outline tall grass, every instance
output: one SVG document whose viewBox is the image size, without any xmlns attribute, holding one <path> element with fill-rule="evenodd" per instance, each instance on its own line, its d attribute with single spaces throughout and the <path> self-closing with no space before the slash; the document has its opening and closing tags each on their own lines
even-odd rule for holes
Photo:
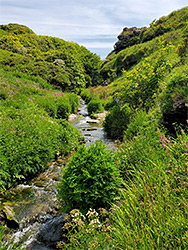
<svg viewBox="0 0 188 250">
<path fill-rule="evenodd" d="M 175 138 L 170 138 L 158 129 L 156 129 L 150 125 L 150 128 L 143 129 L 131 140 L 124 142 L 116 156 L 116 163 L 118 163 L 124 178 L 124 184 L 120 200 L 112 206 L 108 222 L 105 221 L 111 228 L 105 231 L 96 228 L 91 235 L 86 232 L 91 226 L 87 225 L 85 230 L 72 232 L 71 239 L 79 239 L 79 246 L 68 245 L 73 249 L 145 249 L 188 249 L 188 202 L 187 204 L 188 192 L 187 186 L 188 180 L 188 167 L 187 163 L 188 149 L 188 137 L 183 131 Z"/>
<path fill-rule="evenodd" d="M 47 89 L 39 87 L 39 84 L 30 80 L 23 78 L 17 78 L 12 74 L 3 72 L 1 78 L 0 93 L 0 115 L 1 119 L 0 124 L 0 193 L 11 187 L 14 184 L 32 177 L 43 170 L 48 162 L 54 159 L 57 149 L 63 156 L 78 147 L 80 139 L 80 134 L 68 122 L 62 119 L 67 119 L 69 114 L 77 110 L 79 103 L 79 98 L 74 94 L 65 94 L 54 89 Z"/>
</svg>

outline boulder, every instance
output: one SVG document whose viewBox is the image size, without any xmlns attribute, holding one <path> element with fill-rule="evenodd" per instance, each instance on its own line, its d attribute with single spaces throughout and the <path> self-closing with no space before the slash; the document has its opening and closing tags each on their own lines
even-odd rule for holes
<svg viewBox="0 0 188 250">
<path fill-rule="evenodd" d="M 66 241 L 66 238 L 62 235 L 65 234 L 65 230 L 63 228 L 64 224 L 68 221 L 64 218 L 68 215 L 66 214 L 63 215 L 60 215 L 50 220 L 43 225 L 39 231 L 39 232 L 36 238 L 37 238 L 37 241 L 42 243 L 46 246 L 49 247 L 56 248 L 57 243 L 61 241 Z"/>
<path fill-rule="evenodd" d="M 114 48 L 115 52 L 117 53 L 122 50 L 130 46 L 132 46 L 140 42 L 141 35 L 147 28 L 145 27 L 141 28 L 133 27 L 129 28 L 125 27 L 122 32 L 118 37 L 119 41 L 115 43 Z"/>
</svg>

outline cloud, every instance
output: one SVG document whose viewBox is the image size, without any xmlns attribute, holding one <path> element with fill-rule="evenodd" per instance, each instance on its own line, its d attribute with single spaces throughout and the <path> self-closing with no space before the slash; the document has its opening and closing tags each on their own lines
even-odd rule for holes
<svg viewBox="0 0 188 250">
<path fill-rule="evenodd" d="M 179 9 L 187 5 L 187 0 L 141 0 L 89 0 L 55 0 L 51 1 L 41 0 L 1 0 L 1 12 L 0 23 L 4 24 L 13 23 L 17 23 L 25 25 L 32 29 L 37 35 L 46 35 L 59 37 L 65 40 L 79 42 L 79 41 L 88 48 L 92 48 L 96 47 L 97 51 L 101 48 L 110 50 L 116 40 L 116 38 L 125 26 L 129 27 L 134 26 L 141 27 L 149 25 L 152 21 L 175 10 Z M 112 42 L 111 48 L 110 46 L 110 42 Z"/>
</svg>

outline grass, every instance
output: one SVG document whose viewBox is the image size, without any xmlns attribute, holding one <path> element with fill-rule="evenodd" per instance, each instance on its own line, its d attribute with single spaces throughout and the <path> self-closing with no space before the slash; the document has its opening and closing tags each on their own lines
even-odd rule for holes
<svg viewBox="0 0 188 250">
<path fill-rule="evenodd" d="M 121 198 L 116 204 L 112 204 L 111 208 L 108 212 L 105 220 L 101 220 L 100 216 L 97 217 L 98 220 L 93 221 L 94 226 L 84 220 L 84 224 L 78 221 L 82 227 L 69 227 L 70 230 L 68 236 L 70 241 L 68 247 L 61 245 L 62 249 L 124 249 L 122 250 L 131 249 L 165 249 L 187 249 L 188 245 L 188 208 L 187 204 L 188 192 L 187 186 L 188 180 L 187 176 L 188 170 L 187 160 L 188 152 L 188 137 L 183 131 L 175 138 L 166 137 L 159 129 L 155 129 L 150 126 L 150 129 L 143 130 L 135 137 L 131 140 L 124 142 L 120 149 L 116 154 L 117 160 L 124 177 L 124 184 L 122 188 Z"/>
</svg>

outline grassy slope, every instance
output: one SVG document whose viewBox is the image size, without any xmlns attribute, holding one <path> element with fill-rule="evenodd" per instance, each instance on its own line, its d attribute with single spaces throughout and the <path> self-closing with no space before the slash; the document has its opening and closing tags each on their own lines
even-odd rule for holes
<svg viewBox="0 0 188 250">
<path fill-rule="evenodd" d="M 82 87 L 93 85 L 97 84 L 100 80 L 99 69 L 101 63 L 100 59 L 97 55 L 93 54 L 84 47 L 72 42 L 67 42 L 61 39 L 52 37 L 42 36 L 38 36 L 28 28 L 24 26 L 15 24 L 0 25 L 0 41 L 1 67 L 7 71 L 13 71 L 19 73 L 26 73 L 33 76 L 40 76 L 49 83 L 60 89 L 65 90 L 71 89 L 72 90 L 77 91 Z"/>
<path fill-rule="evenodd" d="M 120 157 L 117 162 L 125 182 L 120 202 L 115 205 L 110 220 L 105 221 L 99 234 L 98 223 L 94 224 L 93 229 L 87 224 L 77 234 L 69 235 L 72 242 L 67 249 L 102 249 L 125 249 L 187 249 L 188 243 L 187 225 L 188 221 L 187 204 L 188 192 L 187 185 L 188 181 L 187 177 L 188 169 L 187 161 L 188 151 L 188 135 L 177 129 L 177 137 L 172 139 L 160 124 L 163 112 L 172 111 L 176 98 L 187 103 L 188 68 L 187 45 L 185 38 L 188 34 L 187 23 L 188 7 L 155 22 L 157 27 L 163 20 L 165 25 L 172 29 L 166 29 L 165 33 L 148 41 L 127 48 L 116 55 L 113 51 L 105 61 L 102 71 L 110 72 L 107 87 L 98 86 L 97 88 L 91 88 L 82 94 L 87 98 L 102 99 L 107 105 L 107 107 L 118 106 L 121 113 L 127 104 L 134 113 L 127 124 L 124 135 L 124 140 L 116 154 Z M 124 67 L 127 56 L 138 55 L 139 50 L 143 52 L 134 65 Z M 110 123 L 117 122 L 118 116 L 116 111 Z M 182 45 L 186 49 L 183 56 L 179 49 Z M 87 233 L 87 240 L 83 237 Z M 97 217 L 102 225 L 102 220 Z M 122 112 L 119 117 L 122 119 Z M 106 229 L 107 225 L 111 227 Z"/>
<path fill-rule="evenodd" d="M 11 72 L 5 72 L 1 71 L 0 100 L 0 114 L 1 118 L 0 135 L 0 193 L 19 181 L 29 178 L 44 170 L 48 162 L 54 159 L 57 149 L 63 155 L 68 153 L 78 147 L 81 137 L 79 134 L 66 120 L 69 114 L 77 110 L 79 103 L 79 98 L 74 93 L 63 93 L 55 89 L 45 81 L 42 79 L 38 78 L 30 80 L 19 74 L 19 77 Z"/>
<path fill-rule="evenodd" d="M 188 7 L 172 13 L 168 16 L 162 18 L 157 21 L 153 22 L 145 33 L 152 34 L 149 41 L 140 40 L 141 43 L 128 47 L 116 54 L 114 50 L 104 62 L 101 70 L 102 74 L 108 76 L 108 86 L 106 87 L 99 86 L 95 88 L 88 89 L 90 93 L 95 99 L 99 97 L 107 108 L 115 106 L 120 106 L 121 117 L 123 114 L 122 107 L 127 104 L 134 115 L 140 110 L 144 110 L 153 112 L 156 111 L 161 118 L 167 112 L 173 112 L 175 102 L 179 99 L 185 104 L 188 95 L 187 91 L 188 57 L 187 51 L 188 51 L 187 45 L 188 23 L 187 25 L 188 15 Z M 160 35 L 154 32 L 162 25 L 164 28 L 164 34 Z M 108 126 L 113 126 L 113 121 L 109 120 L 107 127 L 106 131 L 110 130 Z M 127 125 L 127 123 L 124 129 L 119 129 L 123 132 Z M 110 131 L 109 134 L 114 135 Z M 121 135 L 116 135 L 122 137 L 122 132 Z M 111 119 L 114 120 L 115 116 Z"/>
<path fill-rule="evenodd" d="M 165 19 L 170 27 L 177 23 L 175 30 L 169 30 L 159 37 L 156 37 L 149 41 L 135 45 L 120 52 L 117 55 L 113 53 L 107 59 L 108 63 L 103 66 L 107 68 L 106 72 L 111 72 L 109 78 L 115 80 L 106 87 L 100 87 L 89 89 L 90 93 L 96 98 L 100 98 L 110 106 L 119 103 L 120 109 L 126 104 L 136 114 L 130 119 L 125 136 L 125 140 L 116 154 L 115 158 L 125 182 L 125 187 L 122 192 L 122 197 L 112 210 L 112 214 L 107 221 L 102 220 L 100 224 L 104 223 L 103 227 L 99 226 L 99 221 L 94 221 L 90 224 L 85 223 L 85 227 L 78 219 L 78 226 L 81 226 L 79 231 L 71 231 L 69 235 L 70 244 L 61 248 L 66 249 L 183 249 L 187 249 L 188 245 L 188 237 L 187 230 L 188 218 L 187 199 L 188 195 L 187 182 L 187 168 L 188 140 L 187 135 L 182 131 L 175 139 L 165 135 L 162 129 L 158 129 L 162 108 L 171 109 L 173 99 L 179 95 L 186 99 L 188 69 L 187 64 L 187 55 L 183 56 L 177 53 L 178 47 L 178 43 L 184 45 L 184 37 L 187 33 L 187 26 L 181 23 L 188 20 L 183 18 L 181 22 L 175 18 L 176 11 L 169 18 L 174 18 L 174 22 Z M 132 56 L 135 52 L 138 57 L 138 61 L 130 67 L 127 67 L 128 62 L 127 55 Z M 183 12 L 187 13 L 187 9 L 178 12 L 179 17 L 184 16 Z M 126 62 L 126 68 L 121 66 Z M 139 51 L 143 52 L 146 54 L 139 53 Z M 149 98 L 146 97 L 149 92 Z"/>
</svg>

